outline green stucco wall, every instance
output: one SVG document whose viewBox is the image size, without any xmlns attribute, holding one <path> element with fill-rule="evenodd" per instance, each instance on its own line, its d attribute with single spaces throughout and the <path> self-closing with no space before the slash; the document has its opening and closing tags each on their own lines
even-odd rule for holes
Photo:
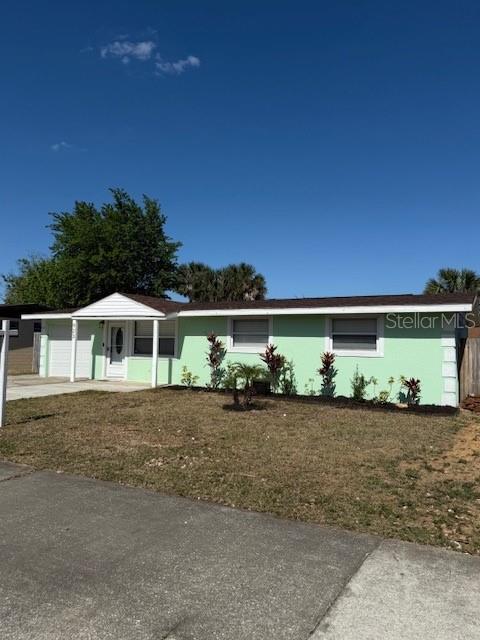
<svg viewBox="0 0 480 640">
<path fill-rule="evenodd" d="M 441 326 L 439 322 L 436 327 L 427 329 L 384 329 L 384 357 L 365 357 L 337 356 L 336 364 L 338 371 L 336 381 L 338 395 L 351 395 L 350 381 L 356 367 L 368 377 L 375 376 L 379 381 L 376 392 L 388 388 L 387 380 L 392 376 L 397 380 L 393 388 L 395 398 L 400 390 L 399 379 L 401 375 L 419 378 L 422 383 L 422 403 L 441 404 L 443 383 L 442 369 Z M 286 316 L 273 317 L 273 341 L 278 347 L 278 351 L 294 362 L 298 393 L 303 393 L 312 386 L 318 392 L 321 380 L 316 371 L 320 365 L 320 356 L 325 349 L 325 319 L 321 316 Z M 207 348 L 206 336 L 212 331 L 226 343 L 227 335 L 227 318 L 179 318 L 178 323 L 178 359 L 160 359 L 158 366 L 158 384 L 179 384 L 183 365 L 200 378 L 198 384 L 205 385 L 209 378 L 209 371 L 205 359 Z M 151 362 L 149 358 L 130 357 L 128 364 L 128 380 L 149 381 L 151 373 Z M 227 353 L 226 361 L 260 363 L 259 354 Z M 373 387 L 369 387 L 369 394 L 373 395 Z"/>
<path fill-rule="evenodd" d="M 387 381 L 391 375 L 397 380 L 393 390 L 395 399 L 400 389 L 398 381 L 401 375 L 419 378 L 422 384 L 422 403 L 440 404 L 442 400 L 443 381 L 442 376 L 442 329 L 439 321 L 433 328 L 390 329 L 386 322 L 384 330 L 384 356 L 380 357 L 337 356 L 336 363 L 338 374 L 336 379 L 338 395 L 351 395 L 350 381 L 356 367 L 367 377 L 373 376 L 380 380 L 376 392 L 388 388 Z M 320 365 L 320 357 L 325 349 L 326 322 L 324 316 L 296 315 L 274 316 L 272 326 L 273 341 L 278 347 L 278 351 L 293 361 L 298 393 L 304 393 L 311 385 L 318 392 L 321 380 L 316 372 Z M 178 329 L 177 358 L 158 358 L 158 384 L 180 384 L 182 366 L 186 365 L 191 372 L 199 377 L 198 384 L 205 385 L 210 377 L 205 357 L 208 346 L 206 336 L 212 331 L 227 343 L 227 319 L 216 317 L 178 318 Z M 151 378 L 151 357 L 128 356 L 127 361 L 127 380 L 150 383 Z M 99 323 L 92 323 L 93 345 L 92 374 L 94 378 L 101 378 L 103 373 L 103 333 Z M 225 361 L 260 363 L 259 354 L 228 353 Z M 373 395 L 373 387 L 369 387 L 369 393 Z"/>
</svg>

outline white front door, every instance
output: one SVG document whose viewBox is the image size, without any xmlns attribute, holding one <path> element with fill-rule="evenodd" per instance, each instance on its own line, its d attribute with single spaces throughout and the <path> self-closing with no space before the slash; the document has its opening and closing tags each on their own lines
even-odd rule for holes
<svg viewBox="0 0 480 640">
<path fill-rule="evenodd" d="M 106 376 L 109 378 L 124 378 L 125 374 L 126 336 L 126 327 L 124 322 L 110 322 L 108 328 L 107 351 L 106 355 L 107 359 Z"/>
</svg>

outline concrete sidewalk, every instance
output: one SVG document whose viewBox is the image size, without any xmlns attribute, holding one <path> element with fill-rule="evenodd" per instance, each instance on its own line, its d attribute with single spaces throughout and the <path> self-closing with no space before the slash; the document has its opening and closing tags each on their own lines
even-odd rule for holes
<svg viewBox="0 0 480 640">
<path fill-rule="evenodd" d="M 0 463 L 0 624 L 2 640 L 224 640 L 391 639 L 446 640 L 480 638 L 477 622 L 480 597 L 480 559 L 454 553 L 395 542 L 383 542 L 377 538 L 285 520 L 98 481 L 47 472 L 36 472 L 14 465 Z"/>
<path fill-rule="evenodd" d="M 107 391 L 114 392 L 127 392 L 141 390 L 150 388 L 149 385 L 120 380 L 79 380 L 72 383 L 66 378 L 45 378 L 32 374 L 24 374 L 26 375 L 9 376 L 7 383 L 7 400 L 14 400 L 28 398 L 42 397 L 89 390 Z"/>
<path fill-rule="evenodd" d="M 393 541 L 384 541 L 366 560 L 355 576 L 350 581 L 313 636 L 311 640 L 369 640 L 378 639 L 401 640 L 463 640 L 480 638 L 480 558 L 434 548 L 424 547 Z"/>
</svg>

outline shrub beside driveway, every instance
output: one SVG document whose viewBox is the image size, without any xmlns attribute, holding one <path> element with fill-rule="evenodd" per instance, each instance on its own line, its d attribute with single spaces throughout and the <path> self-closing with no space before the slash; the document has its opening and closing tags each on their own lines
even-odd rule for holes
<svg viewBox="0 0 480 640">
<path fill-rule="evenodd" d="M 480 554 L 480 422 L 472 418 L 383 411 L 366 408 L 342 408 L 306 402 L 267 399 L 258 411 L 234 412 L 224 407 L 231 400 L 222 394 L 168 389 L 158 389 L 125 394 L 90 392 L 9 402 L 6 427 L 0 435 L 0 457 L 33 466 L 89 476 L 293 518 L 430 544 L 441 545 Z"/>
</svg>

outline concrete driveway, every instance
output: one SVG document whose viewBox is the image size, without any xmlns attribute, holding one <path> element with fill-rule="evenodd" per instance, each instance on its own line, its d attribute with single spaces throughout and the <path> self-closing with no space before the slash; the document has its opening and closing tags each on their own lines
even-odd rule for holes
<svg viewBox="0 0 480 640">
<path fill-rule="evenodd" d="M 0 624 L 2 640 L 279 640 L 387 640 L 444 640 L 480 638 L 477 607 L 480 600 L 480 559 L 456 553 L 415 546 L 272 517 L 51 472 L 36 472 L 14 465 L 0 464 Z"/>
<path fill-rule="evenodd" d="M 73 383 L 69 382 L 68 378 L 58 378 L 52 377 L 46 378 L 31 374 L 9 376 L 7 382 L 7 400 L 13 400 L 71 393 L 88 390 L 93 390 L 117 392 L 126 392 L 140 390 L 149 388 L 149 385 L 124 381 L 79 380 Z"/>
</svg>

